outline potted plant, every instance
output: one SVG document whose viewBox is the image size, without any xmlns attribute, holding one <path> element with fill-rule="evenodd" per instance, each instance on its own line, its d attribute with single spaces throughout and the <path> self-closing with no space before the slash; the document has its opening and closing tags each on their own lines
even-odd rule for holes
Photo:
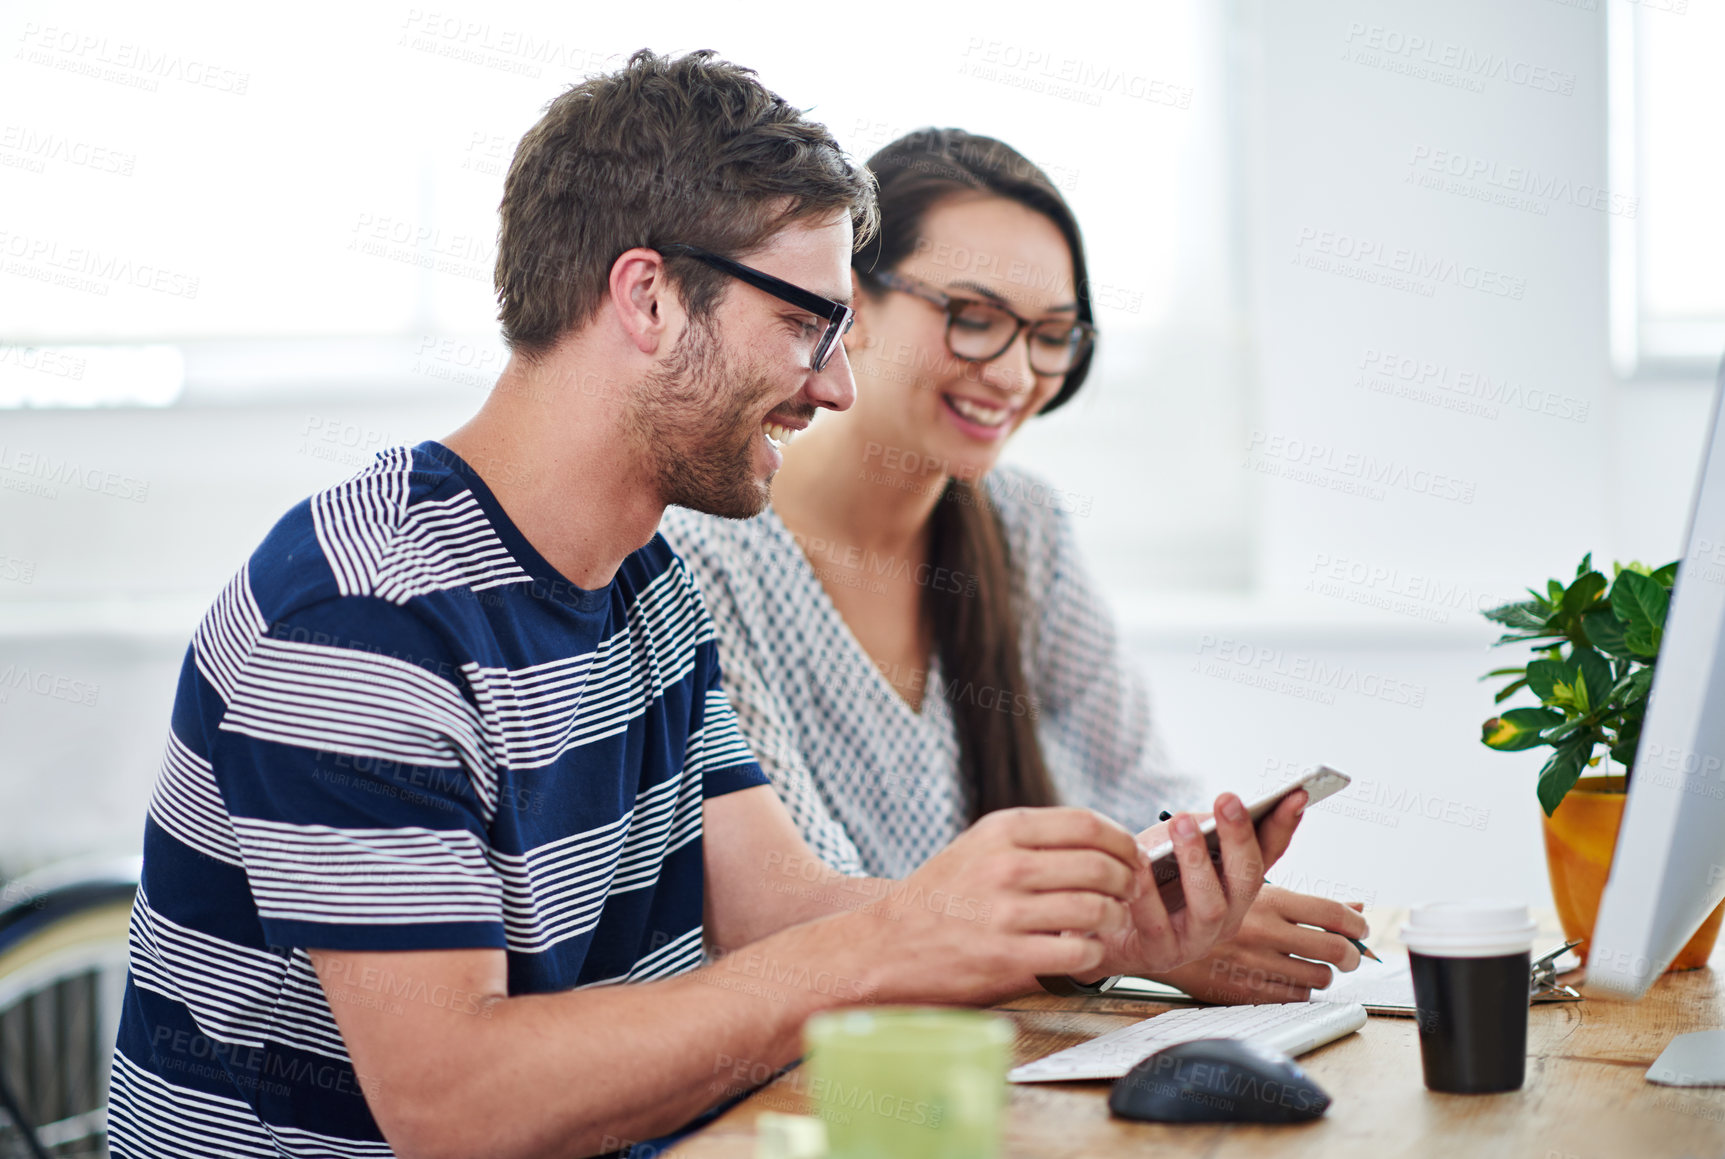
<svg viewBox="0 0 1725 1159">
<path fill-rule="evenodd" d="M 1585 959 L 1622 817 L 1678 562 L 1652 570 L 1639 563 L 1613 566 L 1612 581 L 1593 568 L 1590 554 L 1583 558 L 1570 584 L 1552 578 L 1544 594 L 1529 588 L 1532 599 L 1493 608 L 1484 615 L 1509 629 L 1495 644 L 1528 643 L 1537 655 L 1523 667 L 1497 668 L 1482 678 L 1513 677 L 1494 697 L 1499 704 L 1525 689 L 1539 701 L 1538 707 L 1514 707 L 1484 722 L 1481 740 L 1501 752 L 1548 746 L 1554 750 L 1540 772 L 1537 792 L 1541 806 L 1548 867 L 1555 901 L 1567 939 L 1582 941 L 1577 952 Z M 1725 904 L 1713 912 L 1672 963 L 1671 970 L 1698 968 L 1707 962 L 1725 913 Z M 1622 767 L 1622 774 L 1611 775 L 1609 763 L 1596 776 L 1582 776 L 1608 759 Z"/>
</svg>

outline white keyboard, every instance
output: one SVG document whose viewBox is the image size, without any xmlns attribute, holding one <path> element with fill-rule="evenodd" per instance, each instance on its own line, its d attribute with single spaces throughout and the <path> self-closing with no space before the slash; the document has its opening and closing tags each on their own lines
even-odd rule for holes
<svg viewBox="0 0 1725 1159">
<path fill-rule="evenodd" d="M 1013 1069 L 1008 1079 L 1021 1083 L 1120 1078 L 1147 1056 L 1173 1044 L 1208 1038 L 1243 1038 L 1293 1057 L 1358 1030 L 1368 1020 L 1365 1008 L 1357 1003 L 1303 1002 L 1244 1006 L 1216 1006 L 1169 1011 Z"/>
</svg>

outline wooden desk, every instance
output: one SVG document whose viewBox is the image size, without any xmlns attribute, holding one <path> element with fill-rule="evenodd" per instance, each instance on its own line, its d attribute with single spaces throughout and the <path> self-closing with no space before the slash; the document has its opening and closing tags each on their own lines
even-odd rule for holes
<svg viewBox="0 0 1725 1159">
<path fill-rule="evenodd" d="M 1708 969 L 1664 977 L 1639 1004 L 1597 1000 L 1532 1006 L 1526 1081 L 1520 1091 L 1494 1095 L 1440 1095 L 1424 1089 L 1414 1020 L 1373 1016 L 1362 1030 L 1301 1057 L 1300 1064 L 1334 1099 L 1323 1119 L 1295 1126 L 1163 1125 L 1114 1120 L 1107 1111 L 1107 1082 L 1012 1085 L 1005 1157 L 1025 1157 L 1276 1157 L 1503 1156 L 1519 1159 L 1722 1159 L 1725 1155 L 1725 1089 L 1671 1088 L 1647 1084 L 1641 1076 L 1674 1034 L 1725 1027 L 1724 944 Z M 1017 1023 L 1016 1063 L 1032 1060 L 1170 1007 L 1133 1000 L 1034 995 L 999 1008 Z M 753 1120 L 764 1109 L 803 1114 L 810 1110 L 791 1073 L 764 1088 L 670 1152 L 676 1159 L 753 1159 Z M 1400 911 L 1372 912 L 1373 948 L 1386 958 L 1397 952 Z"/>
</svg>

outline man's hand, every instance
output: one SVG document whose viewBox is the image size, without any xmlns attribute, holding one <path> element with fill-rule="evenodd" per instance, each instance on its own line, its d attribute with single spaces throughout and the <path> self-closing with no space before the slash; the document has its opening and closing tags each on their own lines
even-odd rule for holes
<svg viewBox="0 0 1725 1159">
<path fill-rule="evenodd" d="M 1357 969 L 1361 955 L 1346 938 L 1364 938 L 1370 930 L 1358 910 L 1360 903 L 1342 903 L 1266 885 L 1237 933 L 1202 959 L 1157 977 L 1204 1001 L 1231 1004 L 1307 1001 L 1312 990 L 1326 988 L 1333 979 L 1328 963 L 1345 972 Z"/>
<path fill-rule="evenodd" d="M 1129 924 L 1127 906 L 1148 876 L 1147 861 L 1129 832 L 1101 815 L 1077 808 L 1008 809 L 988 814 L 902 882 L 894 883 L 877 901 L 846 916 L 863 926 L 858 936 L 873 950 L 883 971 L 880 999 L 987 1004 L 1034 989 L 1036 975 L 1081 974 L 1102 964 L 1106 937 L 1119 938 Z"/>
<path fill-rule="evenodd" d="M 1163 975 L 1197 959 L 1241 928 L 1263 883 L 1263 871 L 1286 851 L 1308 798 L 1303 789 L 1288 796 L 1255 830 L 1241 800 L 1233 793 L 1223 793 L 1214 803 L 1223 869 L 1219 877 L 1193 814 L 1180 814 L 1138 835 L 1141 848 L 1172 838 L 1180 868 L 1180 885 L 1185 906 L 1169 914 L 1146 862 L 1140 871 L 1138 894 L 1129 906 L 1130 927 L 1106 938 L 1106 953 L 1100 968 L 1080 977 L 1132 974 Z"/>
</svg>

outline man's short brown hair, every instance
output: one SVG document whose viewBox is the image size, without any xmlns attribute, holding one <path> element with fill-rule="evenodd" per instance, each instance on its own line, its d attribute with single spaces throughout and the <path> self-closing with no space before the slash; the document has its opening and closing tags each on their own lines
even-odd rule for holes
<svg viewBox="0 0 1725 1159">
<path fill-rule="evenodd" d="M 829 132 L 761 85 L 753 72 L 702 50 L 675 59 L 642 49 L 618 72 L 592 77 L 552 100 L 541 120 L 521 139 L 505 181 L 495 282 L 504 337 L 511 349 L 531 357 L 545 353 L 565 331 L 589 321 L 606 297 L 610 268 L 624 250 L 682 242 L 732 256 L 754 250 L 787 224 L 849 212 L 859 246 L 873 233 L 876 217 L 873 183 L 866 170 L 852 165 Z M 698 318 L 709 314 L 725 289 L 725 276 L 684 256 L 667 263 L 686 308 Z"/>
</svg>

